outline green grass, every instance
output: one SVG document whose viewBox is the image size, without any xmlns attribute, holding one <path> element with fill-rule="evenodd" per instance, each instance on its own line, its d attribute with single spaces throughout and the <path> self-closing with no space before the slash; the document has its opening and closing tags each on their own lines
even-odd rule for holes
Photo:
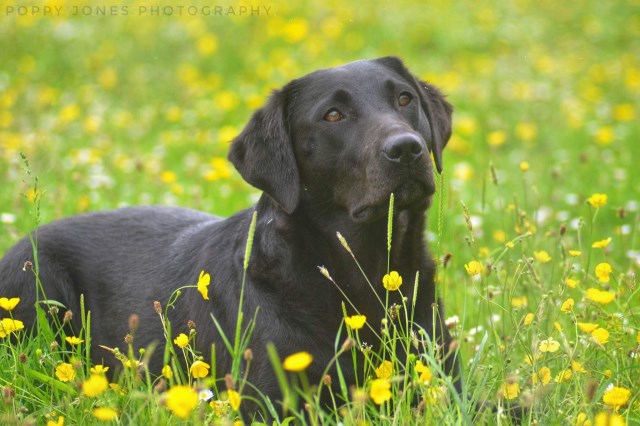
<svg viewBox="0 0 640 426">
<path fill-rule="evenodd" d="M 35 227 L 37 218 L 44 222 L 82 212 L 142 204 L 168 204 L 186 206 L 225 216 L 253 203 L 257 195 L 224 160 L 229 142 L 271 90 L 304 73 L 356 59 L 398 54 L 417 75 L 443 88 L 456 108 L 453 137 L 445 151 L 441 187 L 430 212 L 429 235 L 431 249 L 440 261 L 438 285 L 459 344 L 469 395 L 499 406 L 513 401 L 532 408 L 524 424 L 578 424 L 583 415 L 595 425 L 598 414 L 614 412 L 602 398 L 611 385 L 631 390 L 631 398 L 616 412 L 630 425 L 640 423 L 640 401 L 638 397 L 640 310 L 637 276 L 640 271 L 640 170 L 637 166 L 640 106 L 640 6 L 637 1 L 560 3 L 548 1 L 388 2 L 380 0 L 361 4 L 335 1 L 289 5 L 274 0 L 267 16 L 141 16 L 138 9 L 156 3 L 123 1 L 113 16 L 73 16 L 70 1 L 61 17 L 8 14 L 9 2 L 0 1 L 0 215 L 0 254 Z M 87 344 L 50 346 L 61 331 L 41 321 L 38 338 L 0 339 L 0 423 L 40 425 L 64 415 L 66 424 L 93 423 L 93 407 L 112 407 L 119 413 L 116 422 L 127 424 L 174 424 L 182 421 L 166 407 L 170 389 L 184 383 L 220 390 L 215 408 L 202 403 L 188 415 L 191 422 L 223 423 L 236 417 L 225 396 L 225 380 L 194 379 L 174 364 L 174 378 L 163 381 L 130 372 L 119 379 L 120 391 L 110 389 L 93 398 L 83 394 L 81 384 L 91 376 Z M 320 412 L 313 399 L 315 384 L 304 382 L 303 372 L 287 385 L 292 398 L 305 399 L 325 424 L 365 422 L 405 424 L 416 416 L 421 423 L 502 423 L 495 412 L 475 413 L 460 404 L 429 398 L 447 387 L 447 380 L 436 377 L 429 386 L 420 383 L 414 360 L 393 359 L 392 402 L 376 405 L 368 396 L 382 355 L 372 354 L 368 374 L 355 392 L 343 391 L 347 406 Z M 608 342 L 601 344 L 576 324 L 591 323 L 608 332 Z M 616 294 L 613 302 L 603 305 L 586 297 L 590 287 Z M 71 363 L 75 379 L 62 383 L 55 374 L 56 366 Z M 602 283 L 594 271 L 601 262 L 613 267 L 609 283 Z M 608 194 L 607 204 L 597 208 L 586 203 L 594 193 Z M 235 357 L 245 356 L 243 343 L 229 335 Z M 464 267 L 476 259 L 484 271 L 474 278 Z M 510 401 L 504 395 L 517 384 L 520 394 Z M 418 411 L 409 403 L 410 395 L 422 400 Z M 592 243 L 611 238 L 607 247 L 594 248 Z M 563 313 L 562 306 L 571 297 L 574 308 Z M 573 289 L 566 285 L 567 277 L 580 281 Z M 562 382 L 560 372 L 569 369 L 572 377 Z M 29 159 L 31 175 L 26 170 L 20 152 Z M 423 359 L 437 375 L 431 356 Z M 541 385 L 547 367 L 551 381 Z M 236 373 L 235 386 L 247 386 Z M 171 341 L 167 350 L 182 351 Z M 142 359 L 144 355 L 133 353 L 126 358 Z M 378 286 L 382 277 L 369 277 Z M 0 309 L 0 319 L 11 315 Z"/>
</svg>

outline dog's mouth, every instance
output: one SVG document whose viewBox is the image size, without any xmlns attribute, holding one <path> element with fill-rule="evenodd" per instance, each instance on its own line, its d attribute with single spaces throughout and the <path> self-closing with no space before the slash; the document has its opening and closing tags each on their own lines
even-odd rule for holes
<svg viewBox="0 0 640 426">
<path fill-rule="evenodd" d="M 411 180 L 396 187 L 392 190 L 385 194 L 375 198 L 375 201 L 362 203 L 349 212 L 353 220 L 360 223 L 369 223 L 384 219 L 388 216 L 389 210 L 389 205 L 391 193 L 394 195 L 394 212 L 406 210 L 425 211 L 429 205 L 431 197 L 435 192 L 435 185 L 431 182 L 426 182 Z"/>
</svg>

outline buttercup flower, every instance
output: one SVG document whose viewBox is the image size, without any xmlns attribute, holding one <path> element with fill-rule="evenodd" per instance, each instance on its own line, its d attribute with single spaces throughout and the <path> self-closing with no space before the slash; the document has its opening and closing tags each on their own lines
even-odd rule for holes
<svg viewBox="0 0 640 426">
<path fill-rule="evenodd" d="M 534 251 L 534 256 L 538 262 L 543 263 L 547 263 L 551 261 L 552 259 L 550 255 L 544 250 L 540 250 L 542 251 Z"/>
<path fill-rule="evenodd" d="M 483 266 L 480 262 L 473 260 L 469 262 L 470 263 L 464 265 L 465 268 L 468 274 L 472 276 L 479 275 L 483 272 Z"/>
<path fill-rule="evenodd" d="M 527 313 L 525 317 L 523 322 L 525 326 L 527 326 L 531 324 L 535 318 L 535 315 L 532 313 Z"/>
<path fill-rule="evenodd" d="M 608 238 L 603 240 L 597 241 L 592 244 L 592 248 L 603 248 L 608 246 L 612 239 L 611 237 Z"/>
<path fill-rule="evenodd" d="M 376 377 L 380 379 L 388 379 L 392 376 L 394 371 L 392 362 L 388 360 L 385 360 L 375 369 Z"/>
<path fill-rule="evenodd" d="M 504 398 L 509 400 L 514 399 L 519 395 L 520 391 L 519 383 L 515 381 L 507 381 L 501 384 L 500 390 L 503 397 Z"/>
<path fill-rule="evenodd" d="M 589 288 L 587 291 L 586 297 L 590 300 L 600 304 L 608 304 L 612 302 L 615 298 L 615 293 L 608 291 L 604 291 L 594 288 Z"/>
<path fill-rule="evenodd" d="M 190 372 L 193 377 L 197 379 L 198 378 L 202 378 L 206 377 L 209 373 L 210 365 L 202 361 L 197 360 L 193 363 L 190 368 Z"/>
<path fill-rule="evenodd" d="M 577 257 L 581 255 L 582 253 L 581 251 L 577 250 L 569 250 L 568 253 L 571 257 Z"/>
<path fill-rule="evenodd" d="M 572 311 L 575 304 L 575 303 L 574 299 L 570 298 L 568 298 L 568 299 L 564 301 L 560 308 L 562 312 L 566 313 L 570 313 Z"/>
<path fill-rule="evenodd" d="M 382 280 L 385 289 L 389 291 L 397 291 L 402 284 L 402 278 L 397 271 L 391 271 L 390 273 L 385 275 Z"/>
<path fill-rule="evenodd" d="M 9 318 L 4 318 L 0 323 L 0 338 L 4 338 L 11 333 L 17 331 L 24 329 L 24 325 L 22 321 Z"/>
<path fill-rule="evenodd" d="M 227 394 L 231 408 L 235 411 L 238 411 L 240 407 L 241 403 L 241 397 L 239 393 L 233 390 L 229 390 L 228 389 Z"/>
<path fill-rule="evenodd" d="M 353 315 L 345 318 L 345 323 L 352 329 L 356 330 L 361 329 L 364 325 L 366 321 L 366 316 L 364 315 Z"/>
<path fill-rule="evenodd" d="M 419 380 L 424 383 L 428 383 L 431 382 L 432 378 L 432 373 L 429 367 L 424 365 L 421 361 L 417 361 L 415 369 L 416 371 L 419 375 Z"/>
<path fill-rule="evenodd" d="M 605 411 L 606 412 L 601 412 L 596 415 L 594 419 L 594 426 L 627 426 L 627 423 L 624 417 L 616 413 Z M 583 426 L 587 426 L 586 422 Z"/>
<path fill-rule="evenodd" d="M 607 263 L 601 263 L 596 266 L 595 270 L 595 274 L 599 281 L 603 283 L 608 283 L 610 280 L 610 274 L 612 273 L 612 269 L 610 265 Z"/>
<path fill-rule="evenodd" d="M 72 345 L 77 345 L 85 341 L 75 336 L 70 336 L 65 338 L 66 342 L 67 342 Z"/>
<path fill-rule="evenodd" d="M 4 297 L 0 298 L 0 308 L 1 308 L 7 311 L 10 311 L 14 309 L 20 301 L 20 298 L 9 298 Z"/>
<path fill-rule="evenodd" d="M 630 390 L 623 387 L 614 386 L 610 386 L 604 393 L 602 398 L 604 403 L 608 406 L 616 410 L 627 404 L 631 394 Z"/>
<path fill-rule="evenodd" d="M 579 280 L 572 278 L 566 278 L 565 281 L 565 285 L 570 288 L 574 288 L 579 284 Z"/>
<path fill-rule="evenodd" d="M 573 360 L 571 362 L 571 368 L 574 372 L 579 373 L 585 373 L 587 372 L 579 361 Z"/>
<path fill-rule="evenodd" d="M 568 369 L 567 369 L 560 371 L 556 377 L 555 376 L 554 380 L 556 383 L 560 383 L 571 380 L 572 375 L 572 371 Z"/>
<path fill-rule="evenodd" d="M 208 287 L 210 284 L 210 276 L 209 274 L 204 272 L 205 271 L 201 271 L 199 277 L 198 281 L 197 286 L 198 291 L 202 294 L 202 296 L 205 300 L 209 300 L 208 293 Z"/>
<path fill-rule="evenodd" d="M 176 416 L 183 419 L 187 419 L 191 413 L 197 406 L 199 402 L 198 393 L 190 387 L 186 385 L 178 385 L 171 388 L 165 394 L 166 399 L 165 406 Z"/>
<path fill-rule="evenodd" d="M 97 407 L 92 410 L 92 415 L 97 419 L 101 421 L 112 421 L 116 419 L 118 415 L 117 411 L 111 408 L 105 407 Z"/>
<path fill-rule="evenodd" d="M 607 204 L 607 194 L 595 193 L 587 199 L 587 203 L 593 207 L 597 208 L 602 207 Z"/>
<path fill-rule="evenodd" d="M 62 363 L 56 367 L 55 374 L 58 379 L 63 382 L 67 382 L 73 380 L 75 377 L 75 371 L 72 365 L 68 363 Z"/>
<path fill-rule="evenodd" d="M 521 296 L 523 297 L 515 297 L 511 299 L 511 306 L 517 308 L 527 306 L 528 302 L 528 298 L 525 296 Z"/>
<path fill-rule="evenodd" d="M 162 374 L 165 378 L 170 379 L 174 376 L 173 375 L 172 369 L 170 365 L 165 365 L 162 369 Z"/>
<path fill-rule="evenodd" d="M 182 333 L 181 334 L 177 336 L 174 340 L 174 342 L 178 347 L 182 348 L 186 347 L 189 343 L 189 338 L 186 334 Z"/>
<path fill-rule="evenodd" d="M 590 323 L 578 322 L 577 325 L 580 330 L 586 333 L 590 333 L 599 327 L 599 325 L 595 323 Z"/>
<path fill-rule="evenodd" d="M 543 385 L 545 385 L 549 383 L 551 379 L 551 370 L 547 367 L 542 367 L 538 372 L 533 374 L 532 379 L 533 383 L 536 384 L 540 383 Z"/>
<path fill-rule="evenodd" d="M 542 352 L 556 352 L 560 347 L 560 343 L 552 338 L 552 337 L 547 338 L 549 339 L 543 340 L 541 341 L 538 347 L 538 349 Z"/>
<path fill-rule="evenodd" d="M 313 356 L 307 352 L 301 352 L 295 353 L 286 357 L 283 362 L 283 368 L 288 371 L 295 372 L 300 372 L 304 370 L 311 364 L 313 360 Z"/>
<path fill-rule="evenodd" d="M 82 383 L 82 391 L 85 396 L 90 397 L 95 397 L 101 394 L 108 389 L 109 385 L 108 381 L 104 375 L 100 374 L 92 374 L 89 379 L 88 379 Z"/>
<path fill-rule="evenodd" d="M 47 426 L 64 426 L 64 422 L 65 420 L 64 416 L 59 416 L 57 420 L 56 421 L 52 420 L 48 420 L 47 422 Z"/>
<path fill-rule="evenodd" d="M 608 331 L 604 328 L 598 328 L 591 332 L 592 337 L 599 343 L 603 345 L 608 342 L 608 341 L 610 335 Z"/>
<path fill-rule="evenodd" d="M 391 399 L 392 395 L 390 390 L 391 386 L 388 380 L 384 379 L 376 379 L 372 381 L 370 390 L 369 394 L 371 399 L 373 400 L 375 404 L 379 405 Z"/>
<path fill-rule="evenodd" d="M 90 369 L 91 373 L 96 374 L 105 374 L 109 369 L 110 368 L 103 365 L 96 365 Z"/>
</svg>

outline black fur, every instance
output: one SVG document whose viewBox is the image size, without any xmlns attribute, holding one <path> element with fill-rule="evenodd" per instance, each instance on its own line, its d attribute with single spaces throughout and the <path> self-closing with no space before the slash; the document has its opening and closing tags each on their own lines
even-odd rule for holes
<svg viewBox="0 0 640 426">
<path fill-rule="evenodd" d="M 440 171 L 442 167 L 441 153 L 450 135 L 452 107 L 436 88 L 414 78 L 397 58 L 388 57 L 317 71 L 293 81 L 272 95 L 266 106 L 257 111 L 230 148 L 229 159 L 247 181 L 265 192 L 256 206 L 223 220 L 202 212 L 170 207 L 137 207 L 81 215 L 46 224 L 37 230 L 40 275 L 47 298 L 57 300 L 76 313 L 71 326 L 79 331 L 79 297 L 84 295 L 86 309 L 91 311 L 92 360 L 116 367 L 118 362 L 99 345 L 126 348 L 122 338 L 129 332 L 128 317 L 136 313 L 140 319 L 134 342 L 137 348 L 165 341 L 154 307 L 155 299 L 165 305 L 170 294 L 180 286 L 196 283 L 201 270 L 212 275 L 208 302 L 194 289 L 185 291 L 170 314 L 174 336 L 186 330 L 189 319 L 196 323 L 198 348 L 208 360 L 212 343 L 217 347 L 217 372 L 223 375 L 231 370 L 230 358 L 211 320 L 212 313 L 231 337 L 234 333 L 242 278 L 245 244 L 253 210 L 257 211 L 257 226 L 244 297 L 245 318 L 260 308 L 250 346 L 255 352 L 248 380 L 275 401 L 281 397 L 264 346 L 272 341 L 281 356 L 308 350 L 315 358 L 307 373 L 312 382 L 319 382 L 323 370 L 334 355 L 334 342 L 343 319 L 341 294 L 317 269 L 324 265 L 348 297 L 376 330 L 385 314 L 355 263 L 335 237 L 340 231 L 384 300 L 381 278 L 387 271 L 387 215 L 390 193 L 396 197 L 391 268 L 404 276 L 403 294 L 412 297 L 415 273 L 420 272 L 414 321 L 428 332 L 435 329 L 438 341 L 450 344 L 450 336 L 439 320 L 433 324 L 435 300 L 434 262 L 424 243 L 425 212 L 436 189 L 430 150 Z M 34 321 L 35 286 L 33 273 L 23 271 L 24 262 L 34 260 L 29 239 L 22 239 L 0 260 L 0 295 L 22 299 L 13 316 L 31 325 Z M 459 371 L 454 357 L 447 357 L 444 370 L 457 378 Z M 158 373 L 163 365 L 160 350 L 149 361 L 151 371 Z M 344 119 L 329 123 L 323 119 L 330 109 L 337 109 Z M 361 339 L 375 346 L 376 338 L 368 329 L 362 329 Z M 403 92 L 412 98 L 409 104 L 401 107 L 397 100 Z M 355 373 L 343 362 L 343 370 L 351 384 Z M 390 293 L 390 303 L 402 303 L 397 292 Z M 437 318 L 443 317 L 440 305 Z"/>
</svg>

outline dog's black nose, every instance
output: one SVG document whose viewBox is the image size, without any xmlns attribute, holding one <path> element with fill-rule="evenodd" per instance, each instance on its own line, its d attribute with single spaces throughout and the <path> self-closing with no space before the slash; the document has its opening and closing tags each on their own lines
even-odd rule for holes
<svg viewBox="0 0 640 426">
<path fill-rule="evenodd" d="M 401 134 L 390 137 L 384 144 L 382 148 L 382 152 L 386 159 L 392 162 L 403 164 L 410 164 L 419 158 L 423 152 L 423 145 L 421 141 L 417 136 L 410 134 Z"/>
</svg>

